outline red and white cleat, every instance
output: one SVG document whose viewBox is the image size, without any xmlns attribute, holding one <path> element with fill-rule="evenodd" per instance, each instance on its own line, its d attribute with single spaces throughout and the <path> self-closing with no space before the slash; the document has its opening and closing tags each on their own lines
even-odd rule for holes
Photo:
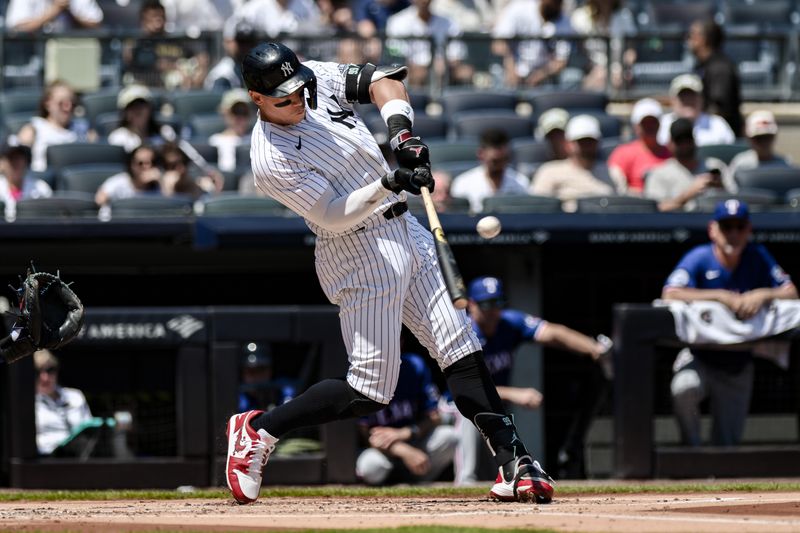
<svg viewBox="0 0 800 533">
<path fill-rule="evenodd" d="M 226 430 L 228 442 L 228 450 L 226 468 L 227 483 L 235 500 L 241 504 L 254 502 L 258 497 L 262 481 L 262 470 L 274 448 L 278 440 L 263 429 L 256 431 L 250 426 L 250 421 L 257 416 L 261 415 L 263 411 L 252 410 L 247 412 L 235 415 L 229 419 Z"/>
<path fill-rule="evenodd" d="M 489 494 L 492 498 L 502 501 L 516 501 L 525 502 L 534 501 L 538 503 L 551 503 L 555 483 L 541 467 L 537 461 L 532 461 L 531 457 L 527 455 L 516 459 L 513 479 L 506 480 L 503 475 L 503 467 L 500 468 L 496 481 Z"/>
</svg>

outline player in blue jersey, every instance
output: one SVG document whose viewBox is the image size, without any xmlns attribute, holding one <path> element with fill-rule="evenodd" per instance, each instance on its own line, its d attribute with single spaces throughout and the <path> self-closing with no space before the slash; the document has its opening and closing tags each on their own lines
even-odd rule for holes
<svg viewBox="0 0 800 533">
<path fill-rule="evenodd" d="M 514 353 L 523 342 L 531 341 L 588 356 L 602 364 L 607 377 L 610 377 L 610 352 L 613 345 L 608 337 L 601 335 L 595 339 L 560 324 L 550 322 L 521 311 L 505 308 L 505 299 L 502 282 L 494 277 L 479 277 L 470 283 L 468 309 L 473 329 L 481 343 L 486 364 L 496 385 L 500 397 L 504 402 L 531 409 L 537 408 L 542 400 L 542 394 L 533 387 L 511 387 L 510 382 Z M 479 434 L 461 419 L 457 419 L 460 441 L 456 456 L 456 484 L 467 484 L 478 480 L 478 463 L 481 446 Z M 582 472 L 583 439 L 598 403 L 593 401 L 587 412 L 575 418 L 566 440 L 559 454 L 560 467 L 563 471 L 569 462 L 577 465 L 570 469 L 574 478 Z"/>
<path fill-rule="evenodd" d="M 458 438 L 452 426 L 442 425 L 438 411 L 439 392 L 432 380 L 431 373 L 425 362 L 418 354 L 402 352 L 399 380 L 394 395 L 387 407 L 360 420 L 360 427 L 369 447 L 359 455 L 356 465 L 356 475 L 366 483 L 376 485 L 392 482 L 428 481 L 437 479 L 452 462 Z"/>
<path fill-rule="evenodd" d="M 798 297 L 797 289 L 789 277 L 777 263 L 764 246 L 748 242 L 752 232 L 747 204 L 731 198 L 719 203 L 708 226 L 710 243 L 695 247 L 684 256 L 669 276 L 662 292 L 662 298 L 682 301 L 705 300 L 717 301 L 728 307 L 742 320 L 750 318 L 774 299 L 793 299 Z M 671 387 L 674 408 L 684 443 L 694 446 L 701 445 L 699 403 L 708 396 L 713 420 L 712 443 L 716 445 L 735 445 L 740 441 L 749 406 L 753 383 L 753 365 L 751 351 L 721 351 L 684 349 L 676 359 Z"/>
</svg>

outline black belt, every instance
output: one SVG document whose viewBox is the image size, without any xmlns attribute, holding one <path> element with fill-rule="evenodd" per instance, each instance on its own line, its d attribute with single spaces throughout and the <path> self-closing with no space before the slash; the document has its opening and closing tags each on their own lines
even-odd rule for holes
<svg viewBox="0 0 800 533">
<path fill-rule="evenodd" d="M 383 216 L 388 220 L 390 220 L 405 213 L 408 209 L 408 205 L 405 201 L 403 202 L 399 202 L 392 204 L 385 212 L 384 210 Z"/>
</svg>

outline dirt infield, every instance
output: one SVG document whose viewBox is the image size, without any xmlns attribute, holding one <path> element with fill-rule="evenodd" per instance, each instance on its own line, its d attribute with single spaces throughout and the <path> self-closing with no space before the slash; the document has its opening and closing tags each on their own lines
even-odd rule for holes
<svg viewBox="0 0 800 533">
<path fill-rule="evenodd" d="M 717 494 L 656 494 L 560 497 L 550 505 L 504 504 L 484 499 L 439 498 L 266 498 L 247 506 L 238 506 L 231 501 L 194 499 L 163 501 L 145 500 L 135 501 L 10 502 L 0 504 L 0 530 L 29 531 L 84 531 L 97 532 L 159 530 L 226 531 L 356 528 L 389 528 L 410 525 L 441 525 L 498 528 L 532 528 L 576 532 L 765 532 L 776 533 L 800 530 L 800 492 L 780 492 L 758 493 L 728 492 Z"/>
</svg>

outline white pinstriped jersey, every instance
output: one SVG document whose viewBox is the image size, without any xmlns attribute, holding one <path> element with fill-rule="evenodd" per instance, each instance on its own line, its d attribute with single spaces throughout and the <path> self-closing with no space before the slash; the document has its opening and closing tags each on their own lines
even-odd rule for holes
<svg viewBox="0 0 800 533">
<path fill-rule="evenodd" d="M 259 119 L 253 130 L 251 140 L 251 160 L 256 186 L 269 196 L 279 201 L 302 217 L 313 207 L 330 183 L 336 196 L 342 196 L 368 185 L 390 170 L 373 136 L 345 97 L 344 73 L 347 65 L 308 61 L 303 63 L 314 71 L 317 77 L 318 106 L 315 111 L 306 106 L 306 116 L 299 124 L 286 126 L 273 124 Z M 392 193 L 377 206 L 370 217 L 379 217 L 392 204 L 405 198 L 405 193 L 398 195 Z M 331 233 L 306 220 L 311 230 L 319 236 Z M 358 226 L 370 225 L 368 220 Z"/>
<path fill-rule="evenodd" d="M 453 308 L 437 263 L 432 235 L 409 213 L 388 220 L 382 215 L 391 204 L 405 199 L 405 193 L 391 193 L 360 223 L 340 233 L 333 233 L 305 220 L 317 237 L 315 252 L 316 271 L 323 291 L 332 303 L 339 306 L 342 334 L 349 358 L 347 382 L 356 390 L 381 404 L 391 400 L 399 377 L 401 324 L 406 324 L 443 369 L 481 347 L 464 312 Z M 373 137 L 344 96 L 344 73 L 347 65 L 309 61 L 304 63 L 317 75 L 318 101 L 317 110 L 306 109 L 306 116 L 298 125 L 282 126 L 259 120 L 254 128 L 251 143 L 251 162 L 256 184 L 263 191 L 302 216 L 306 215 L 318 201 L 330 183 L 336 196 L 342 196 L 372 183 L 390 170 Z"/>
</svg>

